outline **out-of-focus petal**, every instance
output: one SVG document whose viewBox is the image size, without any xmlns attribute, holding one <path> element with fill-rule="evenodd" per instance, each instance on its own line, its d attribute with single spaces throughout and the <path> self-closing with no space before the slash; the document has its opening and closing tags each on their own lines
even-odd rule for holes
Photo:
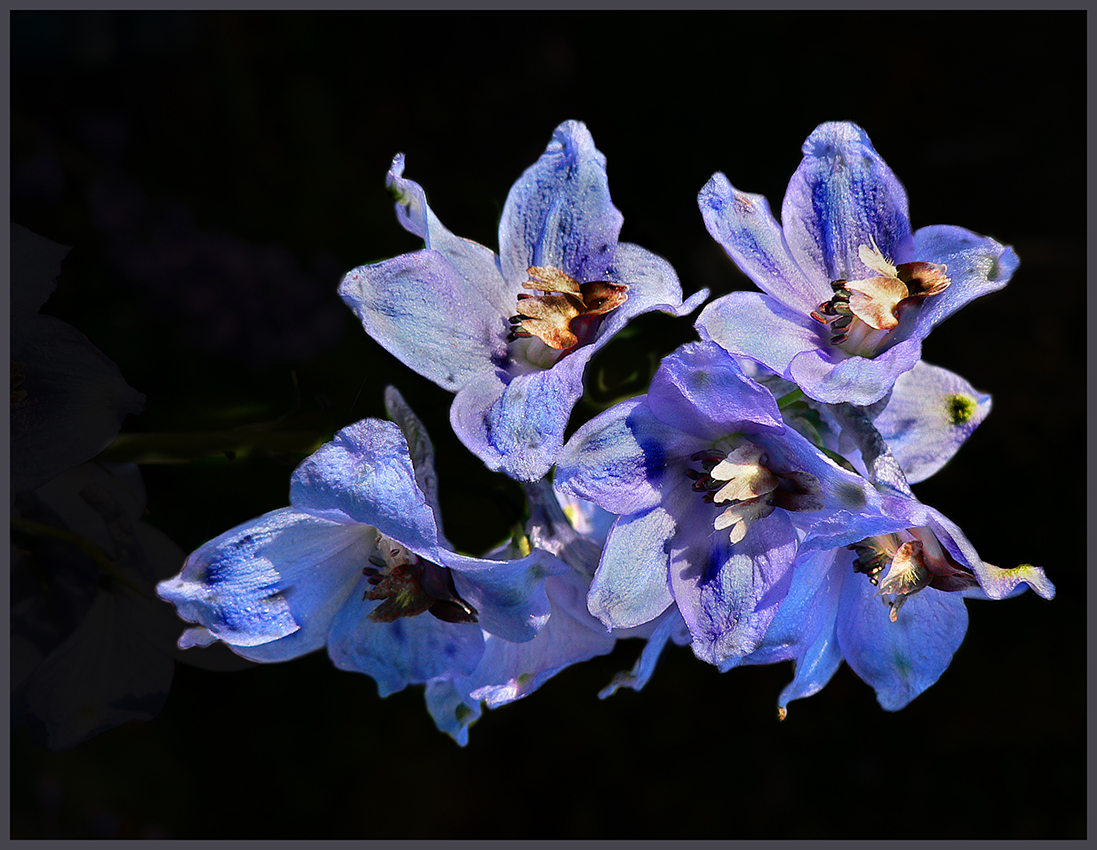
<svg viewBox="0 0 1097 850">
<path fill-rule="evenodd" d="M 620 518 L 611 529 L 598 570 L 593 579 L 587 599 L 589 611 L 609 628 L 627 628 L 651 621 L 669 607 L 673 601 L 668 583 L 667 567 L 669 555 L 668 547 L 676 529 L 675 521 L 665 509 L 657 507 L 645 513 Z"/>
<path fill-rule="evenodd" d="M 859 256 L 859 246 L 875 246 L 895 264 L 911 261 L 913 247 L 906 191 L 873 147 L 866 133 L 857 125 L 846 122 L 829 122 L 818 126 L 803 144 L 804 158 L 791 179 L 784 198 L 781 215 L 785 238 L 792 255 L 809 278 L 830 281 L 859 279 L 868 276 Z"/>
<path fill-rule="evenodd" d="M 472 698 L 459 689 L 452 680 L 431 681 L 426 684 L 424 697 L 427 709 L 439 730 L 451 736 L 461 746 L 467 746 L 469 737 L 469 728 L 482 715 L 480 701 Z"/>
</svg>

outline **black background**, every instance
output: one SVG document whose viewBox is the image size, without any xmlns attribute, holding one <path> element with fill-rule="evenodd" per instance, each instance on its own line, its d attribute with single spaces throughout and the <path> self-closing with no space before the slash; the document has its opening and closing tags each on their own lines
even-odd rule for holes
<svg viewBox="0 0 1097 850">
<path fill-rule="evenodd" d="M 994 396 L 994 412 L 946 469 L 914 491 L 958 523 L 990 564 L 1040 563 L 1059 588 L 1053 603 L 1030 594 L 1002 603 L 969 603 L 970 632 L 941 680 L 901 713 L 886 713 L 847 667 L 778 724 L 775 698 L 792 674 L 787 664 L 721 674 L 673 647 L 645 690 L 598 701 L 595 693 L 636 656 L 636 644 L 565 671 L 530 698 L 485 715 L 464 750 L 435 730 L 415 687 L 380 701 L 369 678 L 337 671 L 322 652 L 290 663 L 219 674 L 180 663 L 161 715 L 110 730 L 66 752 L 47 752 L 31 724 L 12 731 L 12 835 L 20 837 L 1045 837 L 1085 837 L 1085 141 L 1085 18 L 1083 13 L 484 14 L 12 13 L 12 220 L 72 249 L 46 311 L 71 322 L 112 358 L 148 404 L 124 431 L 212 431 L 274 420 L 325 436 L 365 416 L 383 416 L 382 387 L 395 383 L 426 423 L 437 447 L 446 531 L 458 547 L 477 554 L 504 537 L 521 510 L 519 489 L 485 470 L 448 430 L 449 395 L 402 366 L 365 335 L 334 292 L 345 270 L 421 247 L 397 225 L 383 179 L 394 152 L 407 154 L 407 176 L 425 186 L 435 211 L 454 232 L 496 248 L 498 217 L 511 183 L 538 157 L 561 120 L 585 120 L 607 161 L 611 193 L 625 219 L 622 236 L 670 259 L 687 293 L 753 288 L 706 233 L 694 199 L 711 174 L 721 169 L 738 188 L 767 195 L 776 212 L 805 137 L 823 120 L 856 120 L 909 190 L 912 225 L 958 224 L 1014 245 L 1022 264 L 1007 289 L 970 304 L 927 338 L 923 355 Z M 231 526 L 286 503 L 293 458 L 251 457 L 144 466 L 149 520 L 188 551 Z M 652 360 L 693 337 L 689 321 L 651 314 L 591 363 L 602 389 L 575 411 L 572 428 L 613 397 L 641 392 Z"/>
</svg>

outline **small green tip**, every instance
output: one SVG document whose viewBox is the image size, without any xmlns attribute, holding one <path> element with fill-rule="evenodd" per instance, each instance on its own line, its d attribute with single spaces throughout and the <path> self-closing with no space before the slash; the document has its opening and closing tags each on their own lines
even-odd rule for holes
<svg viewBox="0 0 1097 850">
<path fill-rule="evenodd" d="M 945 400 L 947 416 L 952 425 L 960 425 L 969 422 L 973 417 L 977 407 L 975 399 L 965 395 L 957 394 L 950 394 Z"/>
</svg>

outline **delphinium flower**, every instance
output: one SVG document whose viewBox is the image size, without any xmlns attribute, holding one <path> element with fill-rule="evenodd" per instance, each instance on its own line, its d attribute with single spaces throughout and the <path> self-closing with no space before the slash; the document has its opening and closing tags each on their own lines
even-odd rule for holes
<svg viewBox="0 0 1097 850">
<path fill-rule="evenodd" d="M 654 309 L 685 316 L 708 296 L 703 290 L 684 303 L 676 273 L 666 260 L 618 238 L 623 218 L 610 199 L 604 158 L 584 124 L 570 120 L 558 126 L 543 156 L 511 187 L 499 224 L 499 255 L 479 244 L 456 236 L 444 227 L 427 204 L 423 188 L 403 177 L 404 156 L 395 157 L 386 182 L 398 194 L 397 217 L 406 229 L 424 239 L 425 249 L 351 271 L 338 290 L 372 337 L 412 369 L 455 394 L 450 420 L 457 435 L 488 467 L 524 481 L 538 480 L 550 469 L 560 449 L 570 412 L 583 392 L 583 372 L 590 357 L 634 316 Z"/>
<path fill-rule="evenodd" d="M 394 422 L 369 419 L 350 425 L 298 466 L 291 479 L 290 507 L 270 512 L 224 533 L 191 554 L 179 575 L 158 585 L 159 595 L 176 606 L 181 618 L 199 624 L 183 633 L 179 645 L 186 647 L 221 641 L 243 657 L 262 662 L 288 660 L 324 646 L 337 667 L 371 675 L 383 697 L 408 685 L 471 673 L 484 655 L 486 633 L 517 642 L 532 640 L 551 612 L 543 579 L 567 568 L 552 555 L 537 549 L 517 559 L 489 560 L 456 554 L 441 532 L 432 449 L 424 429 L 394 390 L 385 399 Z"/>
<path fill-rule="evenodd" d="M 953 225 L 933 225 L 911 232 L 906 191 L 873 147 L 866 133 L 853 123 L 836 122 L 821 124 L 803 144 L 804 158 L 788 184 L 778 225 L 764 197 L 736 190 L 722 173 L 715 174 L 698 196 L 706 227 L 762 293 L 735 292 L 709 303 L 696 323 L 701 338 L 715 341 L 734 354 L 750 358 L 801 387 L 806 394 L 822 402 L 868 405 L 884 397 L 900 374 L 912 368 L 921 356 L 921 343 L 933 327 L 972 299 L 1004 287 L 1019 264 L 1013 251 L 990 238 Z"/>
<path fill-rule="evenodd" d="M 756 647 L 789 587 L 796 550 L 805 540 L 818 545 L 844 545 L 893 527 L 886 496 L 859 475 L 836 464 L 785 424 L 772 394 L 744 375 L 729 353 L 712 343 L 690 343 L 663 359 L 647 395 L 623 402 L 581 426 L 566 446 L 556 468 L 556 486 L 564 493 L 587 499 L 618 515 L 588 594 L 589 609 L 608 627 L 629 627 L 648 622 L 676 603 L 691 632 L 694 654 L 724 668 Z"/>
</svg>

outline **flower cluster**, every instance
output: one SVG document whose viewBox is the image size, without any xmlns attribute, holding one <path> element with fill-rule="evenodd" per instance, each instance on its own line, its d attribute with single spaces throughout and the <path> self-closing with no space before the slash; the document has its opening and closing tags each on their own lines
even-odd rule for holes
<svg viewBox="0 0 1097 850">
<path fill-rule="evenodd" d="M 806 141 L 776 222 L 764 197 L 738 191 L 718 172 L 698 195 L 707 230 L 763 292 L 735 292 L 707 303 L 695 323 L 699 338 L 662 359 L 644 395 L 620 401 L 564 437 L 590 361 L 635 316 L 655 309 L 683 318 L 708 299 L 704 288 L 685 300 L 675 271 L 665 259 L 618 238 L 623 218 L 610 199 L 605 161 L 583 123 L 558 126 L 544 154 L 513 185 L 499 220 L 499 253 L 446 230 L 397 155 L 387 176 L 401 225 L 424 240 L 423 249 L 350 271 L 338 290 L 370 336 L 409 367 L 454 394 L 449 421 L 460 441 L 489 468 L 521 482 L 529 503 L 524 530 L 481 558 L 456 552 L 443 535 L 431 442 L 395 388 L 385 394 L 389 421 L 367 419 L 345 428 L 295 469 L 288 506 L 236 527 L 200 547 L 158 592 L 191 623 L 179 646 L 222 643 L 254 662 L 282 661 L 325 646 L 335 665 L 372 676 L 382 696 L 419 683 L 437 726 L 463 744 L 482 709 L 521 699 L 568 665 L 609 652 L 622 637 L 644 641 L 635 669 L 619 674 L 602 693 L 646 684 L 667 641 L 690 646 L 696 657 L 725 671 L 740 665 L 793 661 L 793 679 L 777 699 L 781 718 L 789 701 L 818 692 L 845 660 L 888 710 L 900 709 L 940 677 L 967 630 L 965 598 L 1002 599 L 1029 587 L 1050 600 L 1055 589 L 1037 566 L 1000 569 L 984 562 L 955 523 L 914 497 L 909 486 L 937 473 L 987 415 L 991 401 L 957 375 L 921 361 L 921 340 L 967 301 L 1005 286 L 1019 263 L 1011 248 L 956 226 L 910 227 L 905 190 L 855 124 L 822 124 Z"/>
</svg>

